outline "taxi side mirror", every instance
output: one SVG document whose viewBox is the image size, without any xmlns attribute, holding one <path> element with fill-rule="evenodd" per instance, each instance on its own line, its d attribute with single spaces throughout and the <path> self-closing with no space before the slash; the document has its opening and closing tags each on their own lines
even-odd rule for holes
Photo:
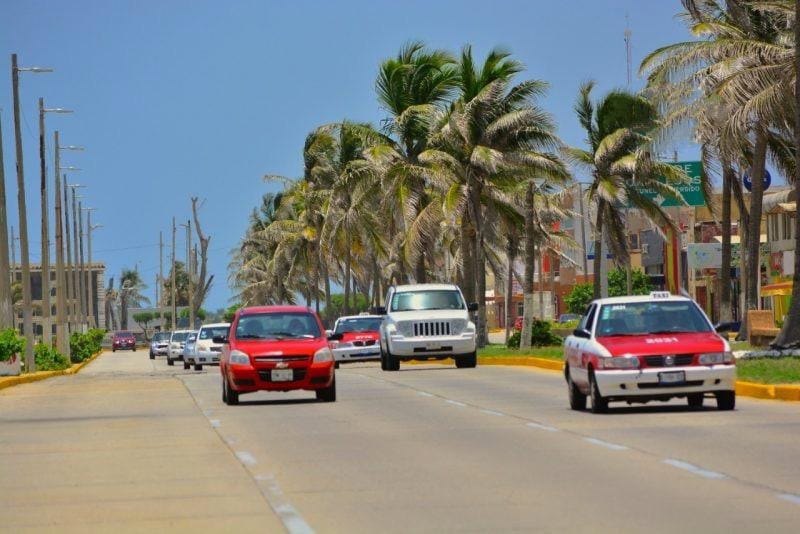
<svg viewBox="0 0 800 534">
<path fill-rule="evenodd" d="M 592 338 L 590 332 L 584 329 L 578 328 L 576 328 L 573 332 L 573 336 L 588 339 Z"/>
<path fill-rule="evenodd" d="M 342 339 L 344 334 L 340 333 L 332 333 L 327 337 L 328 341 L 338 341 Z"/>
<path fill-rule="evenodd" d="M 212 340 L 214 343 L 219 344 L 224 344 L 228 343 L 228 339 L 227 336 L 214 336 Z"/>
</svg>

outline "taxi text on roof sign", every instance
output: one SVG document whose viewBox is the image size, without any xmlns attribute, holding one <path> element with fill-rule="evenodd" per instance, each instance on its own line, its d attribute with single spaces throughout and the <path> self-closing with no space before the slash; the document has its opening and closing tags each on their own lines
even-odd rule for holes
<svg viewBox="0 0 800 534">
<path fill-rule="evenodd" d="M 667 291 L 655 291 L 650 293 L 650 296 L 655 299 L 666 299 L 671 297 L 671 293 Z"/>
</svg>

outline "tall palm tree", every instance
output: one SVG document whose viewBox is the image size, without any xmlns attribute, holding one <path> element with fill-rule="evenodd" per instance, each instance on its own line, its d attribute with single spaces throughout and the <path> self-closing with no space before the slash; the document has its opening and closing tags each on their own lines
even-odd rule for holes
<svg viewBox="0 0 800 534">
<path fill-rule="evenodd" d="M 624 211 L 628 205 L 642 211 L 656 226 L 675 228 L 674 222 L 658 203 L 641 192 L 644 188 L 654 190 L 665 197 L 682 198 L 673 185 L 689 179 L 678 167 L 653 160 L 646 148 L 653 140 L 647 135 L 657 124 L 657 114 L 654 106 L 642 97 L 623 91 L 611 91 L 596 103 L 591 100 L 594 82 L 590 81 L 581 85 L 575 107 L 579 121 L 586 133 L 587 149 L 569 148 L 566 152 L 575 165 L 591 175 L 591 183 L 587 190 L 588 198 L 596 207 L 594 251 L 594 297 L 601 298 L 601 263 L 604 255 L 603 244 L 606 239 L 618 263 L 623 266 L 630 261 Z M 667 183 L 660 181 L 660 177 L 664 177 Z"/>
<path fill-rule="evenodd" d="M 137 271 L 133 269 L 123 269 L 120 278 L 120 285 L 119 294 L 121 314 L 121 329 L 128 329 L 128 307 L 140 307 L 144 304 L 149 304 L 150 300 L 142 293 L 147 287 Z"/>
</svg>

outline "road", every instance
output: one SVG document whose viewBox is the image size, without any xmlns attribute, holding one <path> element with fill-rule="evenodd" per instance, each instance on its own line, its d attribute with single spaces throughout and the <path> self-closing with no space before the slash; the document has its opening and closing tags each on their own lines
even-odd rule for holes
<svg viewBox="0 0 800 534">
<path fill-rule="evenodd" d="M 315 403 L 309 393 L 243 395 L 240 406 L 228 407 L 221 402 L 219 370 L 210 367 L 199 373 L 168 367 L 162 359 L 151 364 L 143 352 L 123 356 L 137 362 L 113 374 L 116 381 L 145 381 L 183 386 L 170 391 L 174 401 L 162 406 L 164 416 L 177 417 L 195 432 L 213 432 L 222 452 L 212 459 L 173 452 L 169 461 L 201 470 L 214 463 L 217 472 L 248 474 L 264 505 L 291 532 L 509 531 L 674 532 L 679 530 L 796 532 L 800 515 L 800 405 L 741 398 L 735 412 L 716 412 L 713 399 L 704 410 L 691 411 L 679 402 L 638 407 L 614 406 L 607 416 L 569 411 L 562 377 L 558 373 L 519 368 L 485 367 L 459 370 L 438 365 L 403 366 L 400 372 L 388 373 L 371 364 L 352 365 L 337 370 L 338 402 L 330 404 Z M 6 439 L 7 402 L 37 386 L 37 395 L 46 395 L 47 387 L 40 383 L 0 392 L 0 439 Z M 216 521 L 223 521 L 228 500 L 213 504 L 187 496 L 183 500 L 189 512 L 210 513 Z M 240 478 L 233 477 L 242 494 L 240 503 L 253 498 Z M 115 356 L 107 355 L 94 364 L 114 368 Z M 38 417 L 31 407 L 16 419 Z M 219 484 L 219 496 L 229 496 L 226 483 Z M 0 455 L 0 465 L 5 471 L 9 458 Z M 91 365 L 83 381 L 91 382 Z"/>
</svg>

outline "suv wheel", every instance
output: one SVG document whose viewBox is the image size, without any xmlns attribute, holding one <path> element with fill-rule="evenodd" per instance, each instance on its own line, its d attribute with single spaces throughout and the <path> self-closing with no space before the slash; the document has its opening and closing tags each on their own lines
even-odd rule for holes
<svg viewBox="0 0 800 534">
<path fill-rule="evenodd" d="M 223 376 L 222 380 L 223 396 L 223 401 L 228 405 L 239 405 L 239 393 L 231 389 L 228 383 L 227 378 Z"/>
<path fill-rule="evenodd" d="M 152 360 L 156 359 L 155 358 L 155 355 L 153 351 L 151 350 L 149 354 L 149 358 Z"/>
<path fill-rule="evenodd" d="M 696 393 L 687 395 L 687 403 L 690 408 L 700 409 L 703 405 L 704 397 L 704 393 Z"/>
<path fill-rule="evenodd" d="M 189 362 L 185 361 L 184 360 L 183 365 L 184 370 L 188 370 L 190 369 L 190 365 Z"/>
<path fill-rule="evenodd" d="M 475 368 L 477 365 L 477 355 L 475 351 L 471 353 L 463 356 L 459 356 L 455 358 L 456 368 Z"/>
<path fill-rule="evenodd" d="M 400 368 L 400 359 L 392 357 L 392 355 L 387 349 L 386 356 L 386 366 L 385 371 L 398 371 Z"/>
<path fill-rule="evenodd" d="M 336 402 L 336 382 L 334 377 L 331 382 L 330 386 L 325 388 L 316 390 L 315 394 L 318 401 L 325 402 Z"/>
<path fill-rule="evenodd" d="M 570 409 L 580 411 L 585 410 L 586 404 L 587 396 L 580 391 L 580 390 L 571 379 L 568 373 L 565 381 L 567 381 Z"/>
<path fill-rule="evenodd" d="M 195 364 L 194 366 L 194 370 L 197 371 L 202 371 L 202 368 L 203 366 L 199 364 Z"/>
<path fill-rule="evenodd" d="M 719 391 L 714 393 L 717 401 L 717 405 L 719 410 L 733 410 L 735 407 L 735 391 Z"/>
<path fill-rule="evenodd" d="M 608 408 L 608 400 L 603 397 L 600 392 L 593 373 L 591 373 L 589 377 L 590 386 L 591 408 L 592 413 L 598 414 L 607 412 Z"/>
</svg>

